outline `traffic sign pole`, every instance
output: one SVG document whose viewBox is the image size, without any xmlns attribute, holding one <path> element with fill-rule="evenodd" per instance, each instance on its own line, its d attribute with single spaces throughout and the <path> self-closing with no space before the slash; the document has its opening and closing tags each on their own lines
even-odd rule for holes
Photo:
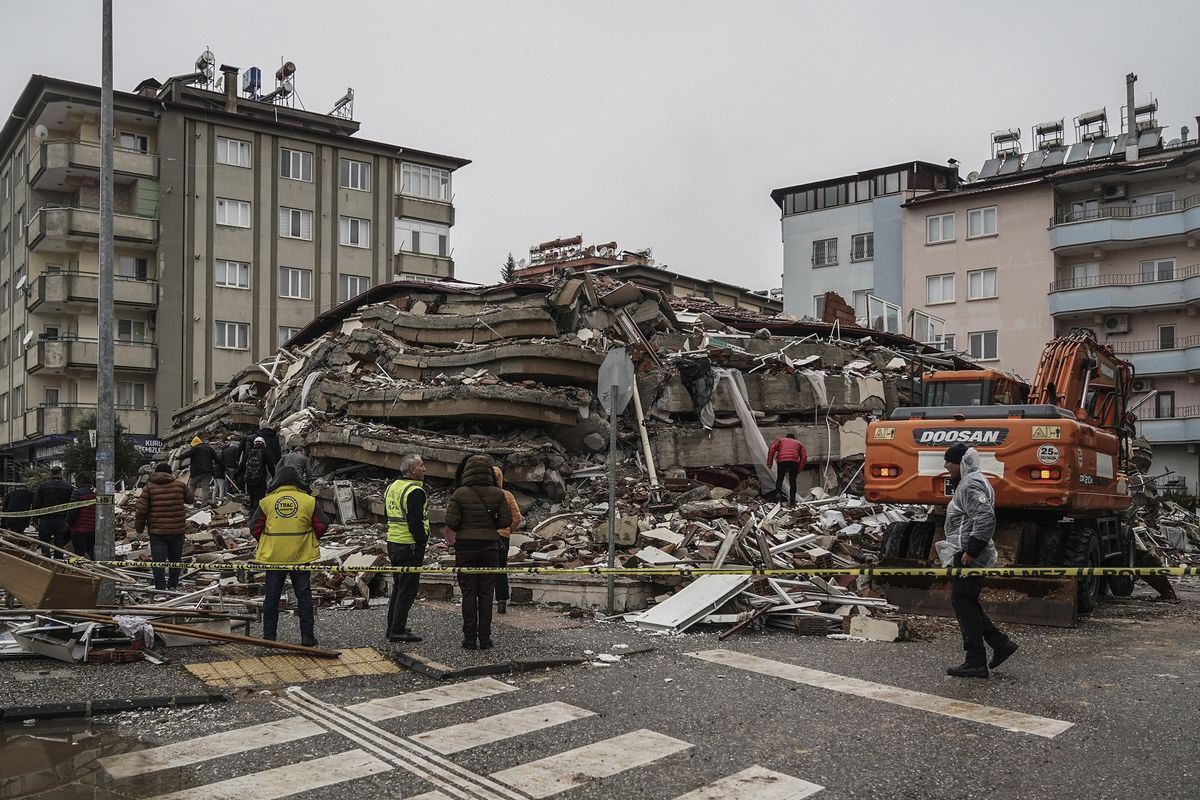
<svg viewBox="0 0 1200 800">
<path fill-rule="evenodd" d="M 607 565 L 611 570 L 615 565 L 616 525 L 616 450 L 617 428 L 617 414 L 614 408 L 609 414 L 608 480 L 608 552 Z M 615 594 L 615 576 L 610 573 L 607 577 L 607 612 L 610 616 L 614 614 Z M 617 395 L 618 387 L 614 384 L 611 388 L 613 398 Z"/>
</svg>

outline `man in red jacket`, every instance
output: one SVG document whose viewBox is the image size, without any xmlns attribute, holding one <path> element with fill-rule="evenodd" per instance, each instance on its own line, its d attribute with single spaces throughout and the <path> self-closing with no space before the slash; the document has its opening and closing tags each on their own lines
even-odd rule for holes
<svg viewBox="0 0 1200 800">
<path fill-rule="evenodd" d="M 796 496 L 796 485 L 798 472 L 805 467 L 807 459 L 806 451 L 802 443 L 797 440 L 794 433 L 789 433 L 784 437 L 780 438 L 773 442 L 768 451 L 767 464 L 768 469 L 777 462 L 776 492 L 782 499 L 782 489 L 784 477 L 788 477 L 790 490 L 789 497 L 791 505 L 795 506 Z"/>
</svg>

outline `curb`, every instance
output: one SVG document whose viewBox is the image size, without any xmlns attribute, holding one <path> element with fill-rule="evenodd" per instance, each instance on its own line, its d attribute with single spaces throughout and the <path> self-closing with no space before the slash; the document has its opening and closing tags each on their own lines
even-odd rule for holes
<svg viewBox="0 0 1200 800">
<path fill-rule="evenodd" d="M 0 722 L 81 718 L 87 718 L 103 714 L 115 714 L 127 711 L 190 706 L 229 701 L 229 696 L 222 694 L 206 694 L 202 695 L 184 695 L 104 700 L 91 700 L 80 703 L 47 704 L 32 706 L 18 706 L 0 709 Z"/>
</svg>

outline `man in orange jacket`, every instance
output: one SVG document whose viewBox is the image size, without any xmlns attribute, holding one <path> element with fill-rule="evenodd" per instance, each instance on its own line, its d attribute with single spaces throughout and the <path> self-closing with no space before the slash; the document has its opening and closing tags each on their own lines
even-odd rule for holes
<svg viewBox="0 0 1200 800">
<path fill-rule="evenodd" d="M 785 475 L 789 480 L 789 500 L 791 505 L 795 506 L 796 496 L 796 485 L 798 472 L 804 468 L 807 460 L 807 455 L 803 444 L 798 441 L 794 433 L 790 433 L 774 441 L 768 450 L 767 465 L 768 469 L 777 462 L 776 492 L 782 499 L 782 488 Z"/>
</svg>

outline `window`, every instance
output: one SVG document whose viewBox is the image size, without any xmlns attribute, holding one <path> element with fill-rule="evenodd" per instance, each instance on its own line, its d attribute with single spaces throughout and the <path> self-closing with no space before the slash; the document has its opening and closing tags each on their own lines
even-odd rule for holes
<svg viewBox="0 0 1200 800">
<path fill-rule="evenodd" d="M 829 239 L 815 240 L 813 244 L 812 266 L 817 267 L 821 267 L 835 265 L 838 263 L 837 258 L 837 244 L 838 240 L 834 238 Z"/>
<path fill-rule="evenodd" d="M 1172 391 L 1160 392 L 1156 396 L 1156 405 L 1155 409 L 1157 418 L 1173 418 L 1175 414 L 1175 393 Z"/>
<path fill-rule="evenodd" d="M 344 302 L 366 291 L 370 286 L 370 279 L 365 276 L 361 276 L 346 274 L 339 275 L 339 302 Z"/>
<path fill-rule="evenodd" d="M 123 342 L 148 342 L 147 329 L 147 324 L 144 320 L 126 319 L 117 319 L 118 334 L 117 339 Z"/>
<path fill-rule="evenodd" d="M 300 299 L 307 300 L 311 299 L 311 290 L 312 270 L 289 267 L 279 267 L 279 296 L 283 298 Z"/>
<path fill-rule="evenodd" d="M 996 283 L 997 271 L 995 268 L 968 271 L 968 300 L 992 298 L 997 297 L 997 288 Z"/>
<path fill-rule="evenodd" d="M 281 208 L 279 215 L 280 236 L 286 238 L 293 238 L 305 240 L 312 240 L 312 211 L 288 208 Z"/>
<path fill-rule="evenodd" d="M 135 382 L 117 381 L 117 404 L 119 407 L 142 408 L 146 406 L 146 383 Z"/>
<path fill-rule="evenodd" d="M 280 326 L 278 329 L 278 346 L 282 348 L 287 341 L 300 332 L 301 328 L 294 327 Z"/>
<path fill-rule="evenodd" d="M 1174 349 L 1176 345 L 1175 325 L 1158 326 L 1159 338 L 1159 348 L 1164 350 L 1169 349 Z"/>
<path fill-rule="evenodd" d="M 340 236 L 340 244 L 347 246 L 366 248 L 370 247 L 370 220 L 343 216 L 339 218 Z"/>
<path fill-rule="evenodd" d="M 932 244 L 951 241 L 955 239 L 953 214 L 927 216 L 927 244 Z"/>
<path fill-rule="evenodd" d="M 284 178 L 312 182 L 312 153 L 303 151 L 281 148 L 280 169 L 280 176 Z"/>
<path fill-rule="evenodd" d="M 43 330 L 42 339 L 57 340 L 60 336 L 60 328 L 57 326 L 46 325 Z"/>
<path fill-rule="evenodd" d="M 1071 270 L 1071 286 L 1074 288 L 1099 285 L 1099 262 L 1092 262 L 1072 265 Z"/>
<path fill-rule="evenodd" d="M 249 325 L 245 323 L 222 321 L 215 321 L 215 347 L 221 349 L 248 350 Z"/>
<path fill-rule="evenodd" d="M 872 199 L 872 190 L 871 192 L 872 182 L 868 179 L 864 180 L 858 181 L 852 184 L 853 192 L 852 202 L 863 202 Z"/>
<path fill-rule="evenodd" d="M 216 159 L 218 163 L 248 168 L 252 166 L 251 142 L 218 136 L 216 140 Z"/>
<path fill-rule="evenodd" d="M 143 281 L 148 279 L 148 260 L 145 258 L 141 258 L 129 256 L 119 256 L 117 277 L 129 278 Z"/>
<path fill-rule="evenodd" d="M 449 257 L 449 226 L 420 222 L 399 217 L 395 222 L 395 236 L 397 253 L 406 252 L 445 257 Z"/>
<path fill-rule="evenodd" d="M 23 206 L 15 211 L 13 224 L 14 230 L 14 234 L 13 238 L 15 243 L 21 243 L 25 227 L 24 209 Z"/>
<path fill-rule="evenodd" d="M 11 396 L 12 416 L 15 417 L 19 415 L 23 415 L 25 411 L 25 407 L 23 395 L 24 386 L 19 386 L 12 389 Z"/>
<path fill-rule="evenodd" d="M 873 259 L 873 232 L 852 235 L 851 262 Z"/>
<path fill-rule="evenodd" d="M 1099 199 L 1088 199 L 1072 202 L 1071 207 L 1070 221 L 1078 221 L 1096 218 L 1099 214 Z"/>
<path fill-rule="evenodd" d="M 118 142 L 118 147 L 122 149 L 137 151 L 143 153 L 148 153 L 148 137 L 143 134 L 128 132 L 120 132 Z"/>
<path fill-rule="evenodd" d="M 56 387 L 44 387 L 44 405 L 50 407 L 59 406 L 60 389 Z"/>
<path fill-rule="evenodd" d="M 1175 259 L 1162 259 L 1156 260 L 1141 261 L 1140 266 L 1141 282 L 1145 282 L 1168 281 L 1174 279 L 1175 267 Z"/>
<path fill-rule="evenodd" d="M 825 303 L 825 296 L 823 295 L 815 295 L 813 299 L 814 314 L 814 318 L 819 320 L 823 318 Z"/>
<path fill-rule="evenodd" d="M 0 395 L 0 421 L 6 421 L 9 416 L 9 395 L 7 392 Z"/>
<path fill-rule="evenodd" d="M 16 151 L 14 155 L 13 177 L 14 185 L 18 185 L 23 180 L 25 172 L 25 149 L 23 144 Z"/>
<path fill-rule="evenodd" d="M 401 163 L 401 194 L 447 202 L 451 202 L 451 173 L 447 170 L 417 164 Z"/>
<path fill-rule="evenodd" d="M 0 185 L 2 185 L 2 195 L 3 199 L 9 198 L 11 191 L 10 174 L 6 169 L 0 177 Z"/>
<path fill-rule="evenodd" d="M 9 226 L 5 225 L 0 232 L 0 259 L 6 256 L 8 252 L 9 236 Z"/>
<path fill-rule="evenodd" d="M 942 334 L 940 345 L 942 350 L 948 352 L 954 351 L 956 349 L 955 344 L 955 335 L 951 333 Z"/>
<path fill-rule="evenodd" d="M 927 305 L 954 302 L 954 274 L 949 274 L 927 276 Z"/>
<path fill-rule="evenodd" d="M 967 238 L 991 236 L 997 234 L 997 207 L 984 208 L 968 210 L 968 227 Z"/>
<path fill-rule="evenodd" d="M 1148 195 L 1140 196 L 1133 199 L 1131 211 L 1132 216 L 1169 212 L 1174 210 L 1175 192 L 1161 192 Z"/>
<path fill-rule="evenodd" d="M 251 210 L 251 203 L 244 201 L 222 198 L 218 198 L 216 202 L 216 224 L 246 228 L 250 228 Z"/>
<path fill-rule="evenodd" d="M 371 191 L 371 163 L 348 159 L 340 159 L 340 187 L 362 191 Z"/>
<path fill-rule="evenodd" d="M 997 360 L 997 331 L 990 331 L 972 332 L 968 333 L 969 342 L 968 353 L 970 357 L 979 360 Z"/>
<path fill-rule="evenodd" d="M 873 290 L 871 289 L 853 291 L 853 302 L 856 320 L 860 325 L 867 326 L 869 321 L 868 300 L 869 296 Z"/>
<path fill-rule="evenodd" d="M 9 346 L 9 339 L 7 336 L 0 339 L 0 367 L 9 365 L 9 355 L 10 351 Z"/>
<path fill-rule="evenodd" d="M 12 357 L 14 362 L 21 357 L 25 349 L 23 340 L 24 334 L 23 326 L 17 326 L 13 335 L 12 343 L 13 349 Z"/>
<path fill-rule="evenodd" d="M 46 264 L 44 269 L 46 274 L 54 275 L 62 273 L 62 266 L 55 264 Z"/>
<path fill-rule="evenodd" d="M 250 277 L 250 264 L 246 262 L 227 260 L 216 260 L 214 267 L 214 282 L 216 286 L 232 288 L 249 289 Z"/>
</svg>

